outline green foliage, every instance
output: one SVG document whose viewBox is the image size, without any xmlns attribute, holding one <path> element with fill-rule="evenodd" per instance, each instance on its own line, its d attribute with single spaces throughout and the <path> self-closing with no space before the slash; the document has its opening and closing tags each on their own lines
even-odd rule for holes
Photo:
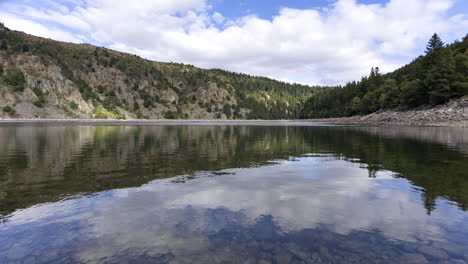
<svg viewBox="0 0 468 264">
<path fill-rule="evenodd" d="M 0 50 L 6 50 L 8 49 L 8 45 L 6 40 L 4 38 L 0 43 Z"/>
<path fill-rule="evenodd" d="M 411 107 L 427 104 L 437 104 L 446 102 L 450 99 L 463 96 L 468 93 L 468 56 L 466 52 L 468 48 L 468 37 L 447 47 L 435 33 L 428 43 L 426 49 L 426 55 L 416 59 L 411 63 L 393 72 L 384 75 L 380 74 L 378 68 L 372 68 L 369 77 L 364 77 L 358 82 L 352 82 L 342 86 L 323 88 L 318 89 L 305 104 L 302 109 L 301 118 L 333 117 L 372 113 L 380 109 L 393 108 L 398 106 Z"/>
<path fill-rule="evenodd" d="M 147 97 L 145 98 L 144 99 L 143 106 L 146 108 L 152 108 L 153 106 L 153 101 L 152 103 L 151 98 Z"/>
<path fill-rule="evenodd" d="M 176 119 L 177 117 L 175 113 L 171 111 L 167 111 L 164 115 L 164 118 L 167 119 Z"/>
<path fill-rule="evenodd" d="M 136 114 L 137 119 L 142 119 L 146 118 L 142 113 L 141 111 L 137 111 Z"/>
<path fill-rule="evenodd" d="M 179 104 L 187 104 L 189 101 L 188 97 L 184 96 L 182 96 L 179 100 Z"/>
<path fill-rule="evenodd" d="M 397 106 L 400 102 L 399 97 L 400 91 L 399 87 L 394 79 L 387 79 L 385 81 L 380 89 L 381 95 L 380 93 L 379 102 L 379 108 L 382 109 L 389 108 L 393 108 Z"/>
<path fill-rule="evenodd" d="M 18 69 L 14 69 L 14 70 L 7 72 L 7 74 L 3 77 L 3 81 L 9 85 L 13 86 L 15 90 L 16 91 L 20 92 L 24 91 L 25 85 L 26 82 L 25 77 L 22 71 Z"/>
<path fill-rule="evenodd" d="M 455 61 L 456 71 L 463 75 L 468 75 L 468 54 L 464 54 L 460 53 L 455 57 Z"/>
<path fill-rule="evenodd" d="M 361 112 L 362 107 L 361 100 L 360 98 L 356 96 L 356 97 L 353 98 L 351 102 L 351 110 L 354 112 L 352 113 L 357 113 Z"/>
<path fill-rule="evenodd" d="M 232 112 L 232 110 L 231 105 L 227 104 L 226 103 L 223 107 L 223 112 L 226 116 L 227 118 L 231 118 Z"/>
<path fill-rule="evenodd" d="M 100 85 L 97 87 L 98 93 L 103 94 L 105 91 L 105 87 L 101 85 Z"/>
<path fill-rule="evenodd" d="M 204 108 L 208 112 L 223 113 L 224 105 L 219 98 L 214 98 L 208 101 L 205 99 L 193 97 L 199 94 L 194 92 L 199 89 L 225 89 L 229 94 L 225 96 L 227 102 L 235 99 L 237 111 L 231 110 L 231 118 L 236 114 L 240 115 L 241 109 L 245 109 L 251 113 L 250 118 L 269 119 L 282 119 L 297 118 L 303 103 L 311 96 L 316 89 L 316 87 L 287 83 L 265 78 L 230 72 L 218 69 L 205 70 L 196 68 L 190 65 L 170 64 L 162 67 L 162 71 L 172 80 L 176 80 L 182 88 L 179 93 L 179 105 L 188 102 L 193 104 L 198 102 L 200 107 Z M 200 104 L 201 100 L 205 103 Z"/>
<path fill-rule="evenodd" d="M 76 102 L 72 101 L 69 103 L 70 108 L 74 110 L 78 109 L 78 104 Z"/>
<path fill-rule="evenodd" d="M 39 97 L 44 96 L 44 94 L 40 88 L 35 87 L 32 89 L 36 96 Z"/>
<path fill-rule="evenodd" d="M 435 32 L 434 34 L 429 41 L 426 47 L 426 54 L 429 54 L 443 48 L 444 46 L 444 44 L 440 38 Z"/>
<path fill-rule="evenodd" d="M 420 80 L 419 79 L 415 79 L 415 80 L 405 82 L 401 84 L 401 87 L 400 102 L 405 105 L 410 106 L 416 106 L 421 104 L 425 101 L 424 99 L 426 96 L 422 92 L 422 85 Z"/>
<path fill-rule="evenodd" d="M 14 111 L 12 107 L 8 105 L 7 105 L 3 107 L 3 112 L 8 113 L 12 113 Z"/>
<path fill-rule="evenodd" d="M 43 100 L 40 99 L 38 100 L 33 103 L 36 107 L 43 108 L 44 107 L 44 103 Z"/>
<path fill-rule="evenodd" d="M 37 96 L 38 100 L 34 102 L 34 105 L 40 108 L 44 107 L 46 103 L 46 99 L 44 94 L 41 89 L 40 89 L 36 87 L 32 89 L 36 96 Z"/>
<path fill-rule="evenodd" d="M 97 94 L 95 94 L 91 87 L 83 80 L 79 78 L 73 78 L 74 80 L 74 82 L 77 86 L 83 98 L 87 101 L 92 99 L 96 99 L 95 100 L 98 98 Z"/>
<path fill-rule="evenodd" d="M 125 116 L 122 114 L 116 111 L 111 111 L 102 106 L 102 105 L 99 104 L 94 107 L 92 115 L 94 118 L 103 119 L 125 119 Z"/>
<path fill-rule="evenodd" d="M 22 47 L 22 52 L 29 52 L 30 50 L 30 48 L 28 44 L 23 44 Z"/>
<path fill-rule="evenodd" d="M 139 90 L 138 92 L 140 96 L 143 100 L 143 106 L 146 108 L 150 108 L 154 107 L 154 103 L 160 102 L 158 97 L 152 97 L 149 93 L 144 90 Z"/>
<path fill-rule="evenodd" d="M 114 111 L 117 112 L 117 107 L 121 107 L 123 105 L 117 97 L 107 97 L 101 102 L 104 107 L 110 111 Z"/>
<path fill-rule="evenodd" d="M 453 55 L 452 51 L 448 48 L 440 48 L 434 52 L 435 60 L 429 67 L 425 81 L 425 85 L 429 88 L 430 102 L 433 104 L 437 104 L 442 102 L 446 102 L 449 98 L 453 96 L 454 94 L 452 83 L 454 82 L 455 74 L 455 64 Z"/>
</svg>

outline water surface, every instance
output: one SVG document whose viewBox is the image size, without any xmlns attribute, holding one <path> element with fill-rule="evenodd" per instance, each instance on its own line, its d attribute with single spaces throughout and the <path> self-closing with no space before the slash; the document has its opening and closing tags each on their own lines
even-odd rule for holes
<svg viewBox="0 0 468 264">
<path fill-rule="evenodd" d="M 374 127 L 348 127 L 294 123 L 265 123 L 261 125 L 223 123 L 128 125 L 0 125 L 0 257 L 0 263 L 464 263 L 468 261 L 468 130 L 452 128 Z"/>
</svg>

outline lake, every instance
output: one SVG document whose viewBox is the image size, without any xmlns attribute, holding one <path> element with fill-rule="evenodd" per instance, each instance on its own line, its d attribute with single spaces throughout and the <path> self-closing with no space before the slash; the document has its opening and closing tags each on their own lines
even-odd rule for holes
<svg viewBox="0 0 468 264">
<path fill-rule="evenodd" d="M 68 124 L 2 124 L 0 128 L 0 263 L 455 263 L 468 263 L 468 130 L 459 128 L 338 126 L 312 123 L 206 123 L 72 125 Z"/>
</svg>

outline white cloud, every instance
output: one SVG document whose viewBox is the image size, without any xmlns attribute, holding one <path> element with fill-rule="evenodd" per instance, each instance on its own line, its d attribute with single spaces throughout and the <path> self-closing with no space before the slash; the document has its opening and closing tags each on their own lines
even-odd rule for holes
<svg viewBox="0 0 468 264">
<path fill-rule="evenodd" d="M 143 252 L 155 255 L 171 252 L 177 257 L 207 253 L 215 249 L 207 237 L 224 229 L 253 226 L 262 215 L 271 215 L 284 234 L 292 231 L 311 230 L 326 225 L 333 232 L 346 236 L 357 230 L 380 232 L 387 240 L 400 242 L 429 241 L 435 238 L 447 238 L 450 243 L 456 241 L 451 228 L 459 226 L 459 230 L 466 230 L 468 222 L 466 214 L 461 214 L 457 206 L 439 200 L 437 209 L 428 216 L 420 199 L 406 180 L 393 178 L 390 171 L 380 171 L 377 179 L 369 179 L 367 170 L 356 164 L 324 156 L 300 158 L 293 162 L 283 161 L 276 165 L 255 168 L 231 169 L 222 171 L 235 174 L 221 177 L 202 177 L 183 184 L 170 183 L 173 179 L 156 180 L 138 188 L 115 190 L 80 199 L 69 200 L 32 207 L 15 212 L 10 218 L 11 227 L 23 225 L 23 229 L 32 227 L 23 224 L 55 225 L 58 221 L 72 228 L 66 229 L 60 235 L 67 238 L 77 233 L 83 237 L 93 236 L 98 242 L 86 247 L 88 241 L 84 241 L 79 254 L 83 262 L 95 263 L 105 258 L 118 257 L 120 252 Z M 73 224 L 81 220 L 84 224 L 77 229 Z M 219 209 L 224 210 L 213 216 L 213 211 Z M 449 218 L 450 226 L 442 228 Z M 258 234 L 251 232 L 254 239 Z"/>
<path fill-rule="evenodd" d="M 408 62 L 422 51 L 425 43 L 432 33 L 439 32 L 444 37 L 451 40 L 463 36 L 468 26 L 468 20 L 465 14 L 447 15 L 456 0 L 391 0 L 386 4 L 359 4 L 352 0 L 338 0 L 327 8 L 316 10 L 303 10 L 284 8 L 271 20 L 261 19 L 255 16 L 245 16 L 236 20 L 228 19 L 211 7 L 206 0 L 136 0 L 132 1 L 118 0 L 90 0 L 61 2 L 48 0 L 55 4 L 41 5 L 37 7 L 10 1 L 3 4 L 9 12 L 8 16 L 16 16 L 15 21 L 0 16 L 7 26 L 34 34 L 75 42 L 81 38 L 72 39 L 71 34 L 65 32 L 37 30 L 24 22 L 28 20 L 34 25 L 53 23 L 84 35 L 93 43 L 109 46 L 124 51 L 135 53 L 154 60 L 182 62 L 209 68 L 213 67 L 309 83 L 335 84 L 357 79 L 366 74 L 372 66 L 378 66 L 384 71 L 389 71 Z M 16 23 L 21 18 L 22 23 Z"/>
<path fill-rule="evenodd" d="M 3 13 L 0 12 L 0 17 L 2 22 L 7 26 L 13 29 L 21 30 L 27 33 L 42 37 L 54 39 L 68 42 L 81 43 L 87 40 L 81 35 L 75 35 L 65 31 L 59 29 L 53 28 L 49 28 L 33 21 L 32 20 L 22 19 L 12 15 Z M 15 26 L 9 26 L 13 24 Z"/>
</svg>

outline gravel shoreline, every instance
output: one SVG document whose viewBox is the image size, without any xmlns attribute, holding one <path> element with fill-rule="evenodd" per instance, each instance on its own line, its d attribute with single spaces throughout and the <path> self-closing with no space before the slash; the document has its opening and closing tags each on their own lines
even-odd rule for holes
<svg viewBox="0 0 468 264">
<path fill-rule="evenodd" d="M 433 107 L 429 106 L 423 106 L 412 109 L 397 109 L 381 110 L 368 115 L 364 115 L 338 118 L 312 119 L 306 120 L 312 122 L 328 122 L 346 124 L 357 124 L 380 125 L 400 125 L 423 126 L 435 126 L 458 127 L 468 127 L 468 98 L 466 95 L 464 98 L 450 101 L 449 103 Z"/>
</svg>

